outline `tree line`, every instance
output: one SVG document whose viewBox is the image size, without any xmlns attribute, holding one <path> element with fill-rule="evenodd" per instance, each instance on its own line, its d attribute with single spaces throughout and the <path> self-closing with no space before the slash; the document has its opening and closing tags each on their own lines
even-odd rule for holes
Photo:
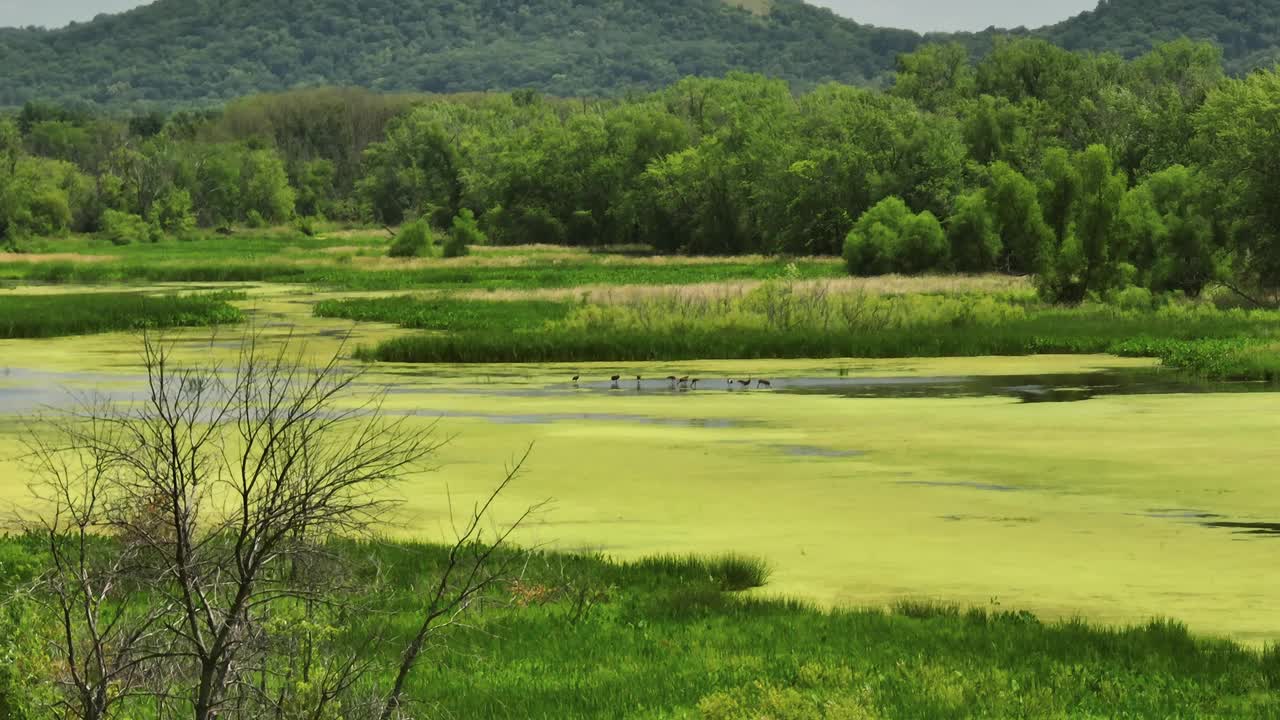
<svg viewBox="0 0 1280 720">
<path fill-rule="evenodd" d="M 1129 61 L 1107 54 L 1070 53 L 1042 40 L 1005 41 L 976 61 L 961 44 L 931 45 L 900 57 L 895 82 L 884 92 L 831 83 L 797 94 L 785 81 L 738 73 L 720 79 L 688 78 L 660 91 L 619 100 L 557 100 L 532 91 L 446 96 L 385 96 L 357 90 L 327 89 L 248 97 L 215 112 L 118 119 L 31 103 L 0 126 L 0 238 L 17 247 L 24 236 L 97 231 L 126 243 L 131 237 L 317 217 L 394 225 L 419 218 L 441 229 L 464 223 L 471 239 L 503 244 L 647 245 L 662 253 L 844 255 L 854 274 L 999 271 L 1039 276 L 1046 295 L 1069 302 L 1131 284 L 1194 295 L 1215 279 L 1262 290 L 1280 286 L 1280 206 L 1272 198 L 1280 170 L 1280 73 L 1265 70 L 1237 80 L 1226 75 L 1217 49 L 1182 39 Z"/>
</svg>

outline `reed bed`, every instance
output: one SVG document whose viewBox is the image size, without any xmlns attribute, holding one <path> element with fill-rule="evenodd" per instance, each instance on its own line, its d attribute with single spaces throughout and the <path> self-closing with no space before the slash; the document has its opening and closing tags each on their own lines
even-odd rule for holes
<svg viewBox="0 0 1280 720">
<path fill-rule="evenodd" d="M 387 321 L 449 332 L 399 337 L 357 352 L 362 359 L 390 362 L 553 362 L 852 357 L 916 357 L 1016 355 L 1047 353 L 1116 353 L 1161 357 L 1169 366 L 1182 367 L 1205 377 L 1272 379 L 1273 345 L 1280 336 L 1280 311 L 1221 309 L 1211 304 L 1170 301 L 1135 307 L 1096 303 L 1072 307 L 1045 305 L 1024 287 L 1004 293 L 896 294 L 869 291 L 859 283 L 767 282 L 756 285 L 705 286 L 677 292 L 638 290 L 612 296 L 612 302 L 595 302 L 589 294 L 576 301 L 509 301 L 448 299 L 448 309 L 458 317 L 457 303 L 488 304 L 487 317 L 499 318 L 492 328 L 475 312 L 476 322 L 433 323 L 428 299 L 353 300 L 336 316 Z M 1188 348 L 1231 348 L 1231 368 L 1219 349 L 1211 356 L 1175 349 Z M 536 302 L 544 311 L 523 316 L 521 306 Z"/>
<path fill-rule="evenodd" d="M 605 305 L 624 305 L 651 301 L 707 300 L 739 300 L 771 281 L 757 279 L 670 285 L 620 285 L 612 284 L 528 290 L 472 291 L 462 294 L 464 298 L 508 301 L 541 300 L 561 301 L 574 300 Z M 861 292 L 874 295 L 910 295 L 914 294 L 973 295 L 981 294 L 1034 299 L 1035 289 L 1029 277 L 990 274 L 986 275 L 946 275 L 821 278 L 794 282 L 792 286 L 796 293 L 841 295 Z"/>
<path fill-rule="evenodd" d="M 151 328 L 204 326 L 239 322 L 243 319 L 240 311 L 228 302 L 244 297 L 235 293 L 220 292 L 194 295 L 149 295 L 137 293 L 100 293 L 45 295 L 0 295 L 0 339 L 38 338 Z"/>
</svg>

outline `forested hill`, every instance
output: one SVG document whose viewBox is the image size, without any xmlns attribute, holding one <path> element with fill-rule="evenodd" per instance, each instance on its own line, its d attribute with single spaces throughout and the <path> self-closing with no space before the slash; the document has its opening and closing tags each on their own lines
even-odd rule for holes
<svg viewBox="0 0 1280 720">
<path fill-rule="evenodd" d="M 1227 70 L 1237 75 L 1258 68 L 1271 68 L 1280 58 L 1280 0 L 1102 0 L 1098 8 L 1038 32 L 1068 50 L 1112 51 L 1131 58 L 1156 44 L 1184 37 L 1200 40 L 1210 40 L 1222 47 Z"/>
<path fill-rule="evenodd" d="M 372 89 L 447 92 L 531 88 L 562 96 L 600 96 L 660 88 L 688 75 L 720 76 L 739 68 L 807 84 L 833 80 L 862 85 L 888 73 L 897 54 L 914 49 L 922 39 L 912 32 L 863 26 L 797 0 L 755 0 L 742 4 L 762 12 L 753 12 L 719 0 L 271 0 L 159 0 L 152 5 L 59 30 L 3 30 L 0 39 L 0 105 L 19 105 L 31 99 L 125 104 L 138 101 L 199 102 L 315 84 L 355 85 Z"/>
<path fill-rule="evenodd" d="M 253 0 L 160 0 L 149 6 L 57 30 L 0 29 L 0 106 L 17 106 L 31 100 L 126 105 L 212 104 L 242 95 L 314 85 L 353 85 L 379 90 L 446 92 L 530 88 L 561 96 L 614 96 L 666 86 L 685 75 L 721 76 L 732 70 L 746 70 L 788 80 L 801 88 L 832 80 L 853 84 L 875 84 L 891 73 L 897 56 L 930 39 L 908 31 L 865 26 L 796 0 Z M 1280 0 L 1104 0 L 1097 10 L 1034 32 L 1070 49 L 1112 50 L 1131 57 L 1162 41 L 1185 36 L 1221 44 L 1228 69 L 1237 72 L 1271 64 L 1280 54 Z M 959 38 L 980 53 L 1002 30 Z"/>
</svg>

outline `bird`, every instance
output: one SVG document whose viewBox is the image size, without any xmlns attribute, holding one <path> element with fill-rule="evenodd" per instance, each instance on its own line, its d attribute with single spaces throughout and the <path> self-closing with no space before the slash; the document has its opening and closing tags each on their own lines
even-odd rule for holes
<svg viewBox="0 0 1280 720">
<path fill-rule="evenodd" d="M 696 378 L 691 380 L 691 389 L 695 391 L 697 390 L 697 386 L 700 381 L 701 380 Z"/>
<path fill-rule="evenodd" d="M 671 390 L 675 390 L 677 381 L 677 379 L 673 374 L 665 379 L 669 382 Z"/>
<path fill-rule="evenodd" d="M 619 383 L 621 376 L 618 374 L 616 374 L 611 377 L 611 389 L 615 390 L 619 389 Z"/>
<path fill-rule="evenodd" d="M 757 380 L 757 389 L 764 389 L 766 388 L 771 389 L 772 385 L 770 381 L 762 379 Z"/>
<path fill-rule="evenodd" d="M 726 380 L 728 391 L 732 392 L 733 390 L 734 382 L 731 378 Z"/>
<path fill-rule="evenodd" d="M 642 376 L 638 375 L 636 377 L 636 388 L 637 392 L 641 391 L 642 383 Z"/>
<path fill-rule="evenodd" d="M 574 375 L 571 380 L 572 384 L 576 387 L 577 387 L 579 383 L 580 375 Z"/>
<path fill-rule="evenodd" d="M 685 376 L 678 379 L 678 383 L 681 390 L 686 390 L 688 386 L 689 382 L 689 376 Z"/>
<path fill-rule="evenodd" d="M 750 389 L 752 382 L 752 378 L 747 380 L 738 380 L 737 382 L 741 388 L 746 389 Z"/>
</svg>

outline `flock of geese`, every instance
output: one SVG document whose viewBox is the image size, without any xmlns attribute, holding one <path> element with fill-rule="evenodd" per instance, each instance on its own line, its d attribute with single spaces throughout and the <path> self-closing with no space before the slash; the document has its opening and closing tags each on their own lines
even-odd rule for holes
<svg viewBox="0 0 1280 720">
<path fill-rule="evenodd" d="M 753 385 L 757 389 L 772 389 L 772 384 L 769 380 L 750 378 L 744 380 L 731 378 L 726 380 L 728 390 L 732 392 L 736 389 L 744 391 L 752 389 Z M 665 378 L 672 391 L 696 391 L 702 380 L 698 378 L 690 378 L 689 376 L 677 377 L 673 375 Z M 619 390 L 622 376 L 615 373 L 610 379 L 612 390 Z M 643 377 L 637 374 L 635 380 L 637 392 L 642 389 Z M 571 382 L 574 388 L 579 387 L 580 375 L 576 375 L 571 378 Z"/>
</svg>

